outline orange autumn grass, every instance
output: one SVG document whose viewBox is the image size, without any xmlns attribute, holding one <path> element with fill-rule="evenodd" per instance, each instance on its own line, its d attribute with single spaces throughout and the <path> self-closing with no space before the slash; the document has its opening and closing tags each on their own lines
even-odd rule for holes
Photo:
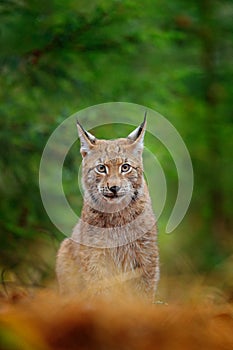
<svg viewBox="0 0 233 350">
<path fill-rule="evenodd" d="M 113 349 L 148 350 L 157 349 L 188 350 L 210 350 L 233 349 L 233 306 L 222 298 L 214 301 L 209 298 L 206 299 L 202 296 L 198 298 L 190 297 L 188 301 L 182 303 L 177 300 L 172 300 L 168 303 L 159 303 L 151 304 L 138 297 L 127 296 L 117 293 L 104 295 L 93 298 L 62 299 L 53 291 L 48 289 L 36 293 L 32 297 L 19 291 L 11 294 L 8 298 L 2 297 L 0 303 L 0 350 L 81 350 L 104 349 L 109 350 Z M 192 290 L 195 295 L 201 295 L 196 287 Z"/>
</svg>

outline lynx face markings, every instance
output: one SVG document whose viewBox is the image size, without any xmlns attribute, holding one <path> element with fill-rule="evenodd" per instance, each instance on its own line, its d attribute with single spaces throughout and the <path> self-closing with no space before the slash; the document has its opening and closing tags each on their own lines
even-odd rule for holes
<svg viewBox="0 0 233 350">
<path fill-rule="evenodd" d="M 86 199 L 93 208 L 102 210 L 111 211 L 113 206 L 116 211 L 123 210 L 133 200 L 135 201 L 143 189 L 143 178 L 142 155 L 143 143 L 140 137 L 143 137 L 142 130 L 140 135 L 140 129 L 136 129 L 137 131 L 134 135 L 131 133 L 128 138 L 113 140 L 98 140 L 93 135 L 85 131 L 78 123 L 78 128 L 81 144 L 81 153 L 83 157 L 82 168 L 82 182 L 84 190 L 84 194 Z"/>
<path fill-rule="evenodd" d="M 128 199 L 135 197 L 135 190 L 137 186 L 137 182 L 139 175 L 138 167 L 133 160 L 131 160 L 123 156 L 123 154 L 118 154 L 117 157 L 110 159 L 105 158 L 101 158 L 96 165 L 92 166 L 89 165 L 89 169 L 84 167 L 83 173 L 85 178 L 86 170 L 88 174 L 87 179 L 84 183 L 85 190 L 89 193 L 90 196 L 95 202 L 104 201 L 120 203 L 123 197 L 128 197 Z"/>
</svg>

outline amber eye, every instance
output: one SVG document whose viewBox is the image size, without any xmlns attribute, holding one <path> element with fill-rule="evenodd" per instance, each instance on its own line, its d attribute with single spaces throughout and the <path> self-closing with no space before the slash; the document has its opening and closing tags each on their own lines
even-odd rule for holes
<svg viewBox="0 0 233 350">
<path fill-rule="evenodd" d="M 107 173 L 107 169 L 105 165 L 101 164 L 100 164 L 95 167 L 97 168 L 95 168 L 98 173 L 103 173 L 101 174 L 106 173 Z"/>
<path fill-rule="evenodd" d="M 130 171 L 131 170 L 131 166 L 128 164 L 126 163 L 121 166 L 121 171 L 122 173 L 126 173 Z"/>
</svg>

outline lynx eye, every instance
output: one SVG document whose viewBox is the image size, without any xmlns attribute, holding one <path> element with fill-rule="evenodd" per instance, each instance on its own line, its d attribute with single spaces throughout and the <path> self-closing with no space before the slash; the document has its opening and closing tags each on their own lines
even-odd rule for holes
<svg viewBox="0 0 233 350">
<path fill-rule="evenodd" d="M 122 173 L 126 173 L 130 171 L 131 170 L 131 166 L 127 163 L 123 164 L 121 167 L 121 171 Z"/>
<path fill-rule="evenodd" d="M 105 165 L 101 164 L 100 164 L 96 166 L 95 170 L 99 173 L 104 174 L 102 173 L 107 173 L 107 169 Z"/>
</svg>

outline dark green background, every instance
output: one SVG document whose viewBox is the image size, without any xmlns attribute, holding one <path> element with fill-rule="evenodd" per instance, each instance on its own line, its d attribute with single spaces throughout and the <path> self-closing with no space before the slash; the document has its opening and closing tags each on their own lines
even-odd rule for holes
<svg viewBox="0 0 233 350">
<path fill-rule="evenodd" d="M 166 212 L 159 222 L 162 269 L 168 275 L 191 273 L 217 277 L 222 286 L 228 285 L 232 274 L 232 208 L 233 181 L 232 172 L 233 131 L 232 114 L 232 75 L 233 5 L 231 1 L 203 0 L 181 1 L 150 0 L 138 1 L 131 0 L 119 1 L 102 0 L 89 2 L 66 0 L 31 1 L 3 0 L 0 5 L 0 152 L 0 266 L 2 278 L 35 285 L 44 284 L 53 274 L 53 265 L 59 240 L 63 238 L 50 222 L 41 202 L 38 184 L 38 171 L 41 154 L 49 135 L 65 118 L 81 109 L 95 104 L 113 101 L 131 102 L 147 106 L 164 115 L 178 129 L 190 152 L 194 168 L 195 184 L 192 202 L 186 218 L 173 234 L 168 236 L 163 232 Z M 68 198 L 80 210 L 82 199 L 72 184 L 76 178 L 77 164 L 80 160 L 77 143 L 68 155 L 64 172 L 64 187 Z M 166 173 L 170 196 L 166 206 L 167 213 L 172 208 L 177 188 L 177 177 L 172 161 L 165 157 L 163 167 Z M 113 128 L 106 130 L 102 127 L 93 131 L 100 137 L 126 135 L 128 130 Z M 146 142 L 156 154 L 158 145 L 147 135 Z"/>
</svg>

